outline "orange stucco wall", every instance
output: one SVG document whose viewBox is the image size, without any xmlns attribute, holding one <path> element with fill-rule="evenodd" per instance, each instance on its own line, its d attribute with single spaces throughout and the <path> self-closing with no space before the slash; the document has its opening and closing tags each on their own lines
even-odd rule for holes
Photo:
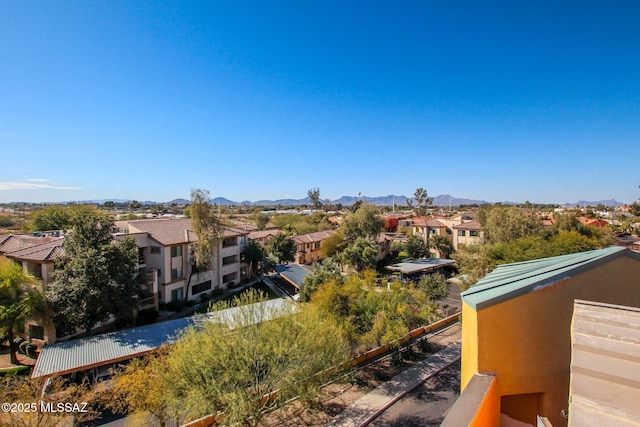
<svg viewBox="0 0 640 427">
<path fill-rule="evenodd" d="M 555 427 L 566 426 L 566 421 L 559 413 L 568 407 L 571 344 L 570 329 L 574 299 L 580 299 L 640 307 L 640 262 L 628 257 L 621 257 L 554 284 L 475 312 L 463 303 L 463 360 L 462 375 L 463 387 L 475 365 L 476 373 L 495 373 L 498 379 L 497 392 L 500 396 L 530 393 L 540 393 L 539 414 L 548 417 Z M 477 338 L 470 336 L 473 330 L 477 330 Z M 535 420 L 522 419 L 535 425 Z"/>
<path fill-rule="evenodd" d="M 494 378 L 482 401 L 482 402 L 469 426 L 470 427 L 494 427 L 499 425 L 499 419 L 500 397 L 498 393 L 497 380 L 498 379 Z"/>
</svg>

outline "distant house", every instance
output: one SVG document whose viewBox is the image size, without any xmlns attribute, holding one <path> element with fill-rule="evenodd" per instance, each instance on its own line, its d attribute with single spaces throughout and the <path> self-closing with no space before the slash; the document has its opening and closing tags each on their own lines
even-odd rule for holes
<svg viewBox="0 0 640 427">
<path fill-rule="evenodd" d="M 580 360 L 576 359 L 575 345 L 573 363 L 571 337 L 575 300 L 640 307 L 640 254 L 620 247 L 610 247 L 604 249 L 517 263 L 501 265 L 462 294 L 462 335 L 461 396 L 444 421 L 443 426 L 536 425 L 537 417 L 545 417 L 547 424 L 540 425 L 567 426 L 567 421 L 563 415 L 571 412 L 569 408 L 571 366 L 591 366 L 597 358 L 603 362 L 601 375 L 574 368 L 573 374 L 588 374 L 590 387 L 600 387 L 601 380 L 618 382 L 636 387 L 640 384 L 636 362 L 626 378 L 619 378 L 619 368 L 606 367 L 607 363 L 627 363 L 638 358 L 638 353 L 616 353 L 618 345 L 610 346 L 595 345 L 596 350 L 580 349 Z M 595 328 L 592 335 L 600 340 L 622 332 L 622 327 L 603 325 L 601 334 Z M 608 406 L 632 404 L 637 410 L 637 402 L 626 402 L 625 392 L 608 399 Z M 573 377 L 582 384 L 573 383 L 572 390 L 585 393 L 583 378 Z M 623 325 L 613 316 L 611 322 Z M 636 424 L 607 424 L 612 425 L 638 425 Z M 596 422 L 588 425 L 606 425 Z"/>
<path fill-rule="evenodd" d="M 296 246 L 295 263 L 302 264 L 308 264 L 322 259 L 321 247 L 323 241 L 331 237 L 337 233 L 333 230 L 325 230 L 292 237 Z"/>
<path fill-rule="evenodd" d="M 480 245 L 484 240 L 485 235 L 484 230 L 477 220 L 471 221 L 452 226 L 453 232 L 453 247 L 457 250 L 460 245 Z"/>
<path fill-rule="evenodd" d="M 274 237 L 283 231 L 276 229 L 271 230 L 259 230 L 251 231 L 248 235 L 248 240 L 258 243 L 261 247 L 266 248 L 269 241 Z"/>
</svg>

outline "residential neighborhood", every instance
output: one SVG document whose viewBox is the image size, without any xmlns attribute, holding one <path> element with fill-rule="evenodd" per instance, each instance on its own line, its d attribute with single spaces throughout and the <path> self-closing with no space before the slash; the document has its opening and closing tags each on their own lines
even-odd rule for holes
<svg viewBox="0 0 640 427">
<path fill-rule="evenodd" d="M 486 425 L 481 417 L 460 421 L 457 407 L 490 392 L 494 401 L 490 423 L 533 422 L 539 415 L 550 425 L 562 425 L 564 419 L 555 413 L 568 408 L 547 406 L 543 397 L 552 391 L 543 391 L 554 383 L 557 397 L 550 397 L 550 402 L 558 402 L 568 393 L 570 349 L 554 355 L 565 362 L 543 362 L 543 366 L 565 366 L 564 370 L 557 370 L 537 388 L 532 388 L 533 381 L 524 379 L 525 389 L 501 389 L 486 380 L 485 371 L 501 377 L 517 371 L 510 349 L 508 357 L 491 365 L 479 364 L 478 360 L 489 360 L 489 353 L 475 354 L 493 341 L 484 332 L 481 340 L 472 334 L 481 324 L 464 310 L 480 310 L 473 296 L 486 287 L 492 298 L 502 301 L 496 291 L 520 298 L 525 290 L 502 273 L 513 270 L 534 296 L 542 286 L 525 277 L 542 277 L 549 272 L 564 277 L 574 276 L 557 269 L 556 265 L 574 269 L 583 264 L 588 272 L 591 265 L 600 265 L 605 259 L 640 260 L 640 238 L 620 228 L 621 222 L 601 214 L 597 222 L 588 218 L 589 212 L 576 209 L 565 211 L 551 210 L 528 213 L 517 207 L 477 207 L 461 212 L 444 212 L 434 208 L 420 216 L 407 209 L 401 213 L 387 212 L 372 205 L 362 205 L 356 209 L 374 212 L 376 231 L 367 245 L 372 245 L 371 258 L 351 260 L 348 243 L 345 236 L 367 225 L 353 222 L 355 218 L 368 218 L 357 211 L 310 212 L 303 208 L 297 213 L 269 213 L 270 221 L 260 221 L 261 231 L 248 214 L 225 219 L 225 214 L 215 214 L 221 225 L 212 247 L 210 264 L 200 266 L 196 257 L 199 236 L 194 232 L 196 219 L 178 215 L 112 220 L 111 239 L 114 244 L 128 239 L 135 243 L 135 269 L 139 278 L 133 308 L 137 326 L 120 325 L 113 316 L 97 323 L 91 338 L 80 326 L 68 335 L 55 325 L 55 317 L 30 316 L 15 334 L 34 346 L 36 357 L 32 378 L 37 379 L 60 375 L 76 378 L 87 376 L 92 382 L 108 380 L 114 369 L 135 359 L 153 354 L 165 345 L 177 343 L 173 337 L 189 326 L 199 328 L 198 312 L 205 312 L 211 300 L 245 290 L 259 282 L 268 284 L 280 297 L 272 302 L 292 307 L 300 303 L 299 295 L 307 295 L 306 283 L 322 269 L 327 257 L 337 261 L 337 276 L 348 277 L 368 265 L 378 269 L 378 282 L 391 292 L 392 286 L 411 287 L 427 278 L 441 275 L 449 280 L 440 298 L 438 311 L 442 317 L 463 313 L 462 334 L 461 396 L 451 409 L 443 425 Z M 493 231 L 495 217 L 507 221 L 533 221 L 538 233 L 563 233 L 556 224 L 569 221 L 583 236 L 610 235 L 608 248 L 552 258 L 537 261 L 501 265 L 470 287 L 464 252 L 471 248 L 500 243 L 494 237 L 504 232 L 505 223 Z M 0 254 L 20 267 L 23 273 L 37 280 L 41 291 L 46 293 L 56 279 L 56 260 L 65 254 L 65 240 L 73 236 L 74 228 L 3 234 L 0 238 Z M 634 285 L 624 292 L 616 283 L 615 290 L 586 292 L 595 285 L 578 285 L 579 294 L 567 296 L 563 320 L 552 320 L 551 314 L 560 315 L 561 309 L 531 309 L 536 317 L 547 310 L 545 331 L 552 329 L 562 333 L 563 348 L 570 342 L 571 302 L 576 299 L 598 303 L 639 306 L 633 303 Z M 303 234 L 295 234 L 295 227 L 274 228 L 284 214 L 293 225 L 331 215 L 330 228 Z M 72 360 L 85 353 L 99 355 L 81 363 L 61 364 L 61 360 Z M 634 284 L 639 271 L 631 260 L 625 276 Z M 283 242 L 290 241 L 290 253 L 279 251 L 276 236 Z M 483 285 L 491 282 L 493 275 L 516 291 L 508 291 L 506 285 Z M 508 321 L 512 325 L 530 325 L 538 319 Z M 281 263 L 266 260 L 272 250 L 279 254 Z M 496 343 L 502 350 L 507 336 L 502 330 Z M 511 349 L 515 349 L 523 332 L 515 332 Z M 133 343 L 147 336 L 150 342 L 142 348 Z M 450 257 L 441 257 L 443 244 L 450 248 Z M 262 254 L 256 259 L 248 247 L 255 247 Z M 522 317 L 526 312 L 521 306 L 513 312 Z M 501 324 L 507 316 L 499 313 L 495 320 Z M 406 257 L 416 250 L 420 258 Z M 45 208 L 40 215 L 53 212 L 52 208 Z M 541 343 L 526 341 L 537 347 L 546 347 Z M 519 362 L 533 370 L 532 362 Z M 478 221 L 482 217 L 489 231 Z M 419 242 L 418 249 L 412 247 L 411 242 Z M 522 349 L 522 355 L 535 353 Z M 551 295 L 557 305 L 562 302 Z M 532 375 L 542 378 L 536 370 Z M 553 284 L 555 279 L 544 279 Z"/>
<path fill-rule="evenodd" d="M 635 162 L 640 134 L 640 2 L 615 2 L 388 2 L 200 1 L 134 0 L 115 2 L 0 1 L 0 82 L 0 427 L 640 427 L 640 183 Z"/>
</svg>

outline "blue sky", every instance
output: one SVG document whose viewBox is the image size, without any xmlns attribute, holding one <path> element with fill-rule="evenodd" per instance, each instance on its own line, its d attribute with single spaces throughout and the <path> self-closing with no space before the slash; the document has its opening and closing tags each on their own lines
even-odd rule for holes
<svg viewBox="0 0 640 427">
<path fill-rule="evenodd" d="M 322 199 L 351 195 L 409 195 L 422 186 L 433 196 L 442 194 L 493 201 L 524 201 L 557 203 L 614 198 L 629 203 L 640 197 L 637 157 L 640 138 L 640 3 L 634 1 L 603 2 L 507 1 L 300 2 L 264 1 L 171 2 L 135 1 L 15 1 L 0 2 L 0 153 L 0 202 L 81 200 L 117 198 L 164 201 L 189 196 L 191 188 L 201 188 L 236 201 L 304 197 L 309 188 L 319 187 Z"/>
</svg>

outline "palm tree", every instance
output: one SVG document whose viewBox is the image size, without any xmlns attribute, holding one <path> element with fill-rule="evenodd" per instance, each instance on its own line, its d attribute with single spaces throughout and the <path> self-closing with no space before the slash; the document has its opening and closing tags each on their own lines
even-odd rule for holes
<svg viewBox="0 0 640 427">
<path fill-rule="evenodd" d="M 437 251 L 440 258 L 449 258 L 453 251 L 453 248 L 450 241 L 444 236 L 434 235 L 429 240 L 429 246 Z"/>
<path fill-rule="evenodd" d="M 14 340 L 16 330 L 29 318 L 46 316 L 47 306 L 43 294 L 38 289 L 34 278 L 24 273 L 20 266 L 4 258 L 0 258 L 0 333 L 8 338 L 10 349 L 10 359 L 12 364 L 17 364 L 16 347 Z"/>
</svg>

